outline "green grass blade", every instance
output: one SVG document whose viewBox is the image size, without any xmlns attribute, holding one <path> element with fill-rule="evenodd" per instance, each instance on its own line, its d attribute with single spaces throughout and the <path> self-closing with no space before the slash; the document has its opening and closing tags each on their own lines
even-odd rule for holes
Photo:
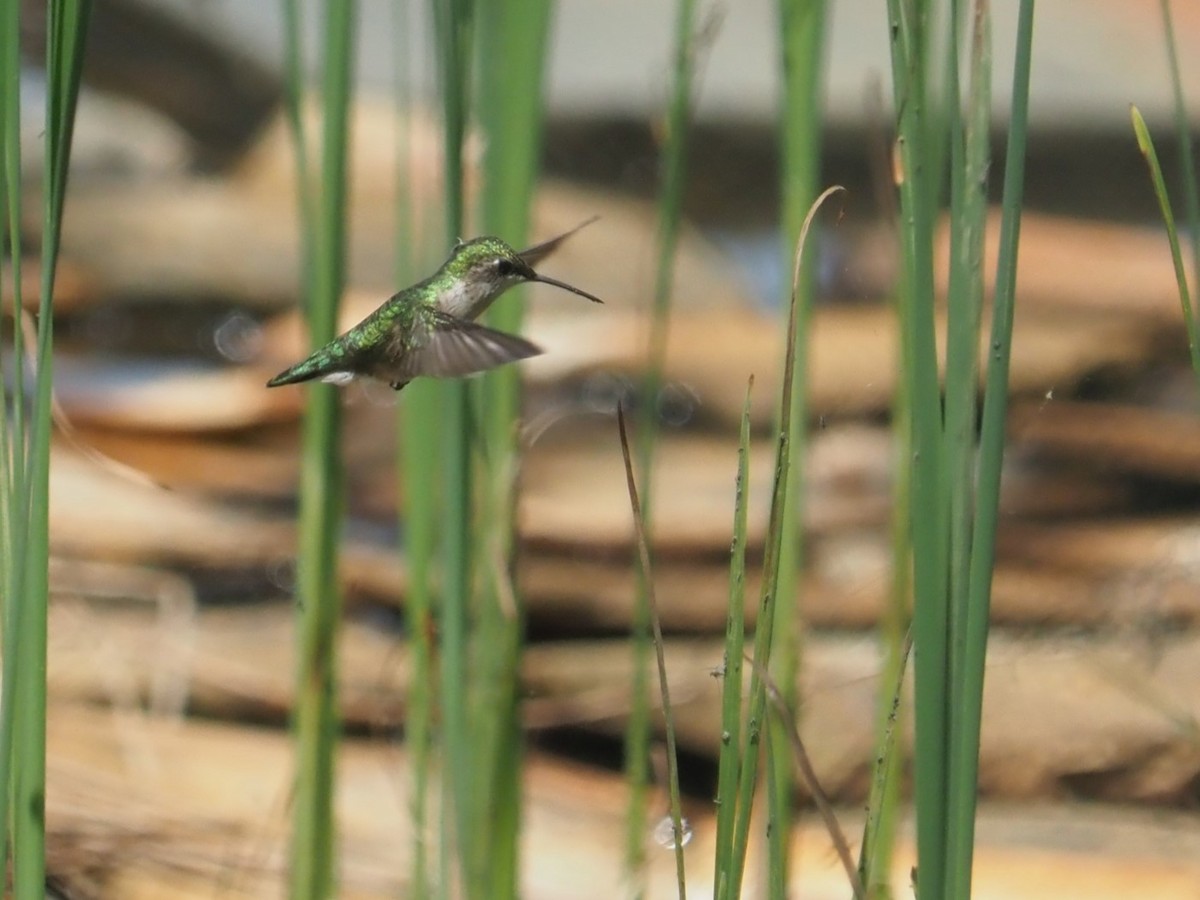
<svg viewBox="0 0 1200 900">
<path fill-rule="evenodd" d="M 337 574 L 337 555 L 342 509 L 339 397 L 333 385 L 310 384 L 303 431 L 299 552 L 297 564 L 298 642 L 297 700 L 294 715 L 297 761 L 291 853 L 290 892 L 296 898 L 325 898 L 335 891 L 334 771 L 339 728 L 336 698 L 336 652 L 341 603 Z M 312 255 L 307 312 L 310 340 L 315 349 L 335 337 L 338 307 L 345 280 L 347 149 L 356 3 L 331 0 L 325 5 L 322 89 L 322 131 L 320 191 L 305 208 L 305 188 L 300 189 L 302 212 L 317 217 L 307 225 Z M 310 176 L 298 169 L 301 180 Z"/>
<path fill-rule="evenodd" d="M 764 551 L 763 571 L 754 641 L 754 670 L 751 675 L 746 730 L 740 749 L 741 759 L 733 834 L 734 853 L 722 897 L 733 900 L 741 895 L 755 788 L 758 776 L 759 753 L 766 715 L 766 687 L 758 672 L 769 672 L 782 542 L 782 523 L 789 486 L 791 456 L 789 449 L 793 400 L 791 395 L 798 355 L 801 351 L 796 342 L 797 330 L 802 314 L 799 305 L 802 298 L 798 286 L 803 275 L 803 257 L 814 216 L 826 199 L 843 189 L 837 185 L 826 190 L 812 203 L 798 238 L 792 281 L 793 286 L 788 319 L 788 342 L 778 412 L 778 431 L 772 493 Z"/>
<path fill-rule="evenodd" d="M 962 664 L 957 674 L 961 684 L 951 760 L 949 846 L 947 896 L 970 897 L 981 715 L 992 580 L 1008 393 L 1008 379 L 1015 300 L 1015 283 L 1023 194 L 1034 5 L 1033 0 L 1022 0 L 1019 10 L 1008 142 L 1006 153 L 1000 241 L 982 419 L 977 497 L 968 602 L 958 638 L 963 645 Z"/>
<path fill-rule="evenodd" d="M 1180 298 L 1182 312 L 1186 330 L 1193 372 L 1200 388 L 1200 337 L 1197 333 L 1197 325 L 1195 311 L 1191 297 L 1176 224 L 1156 150 L 1144 120 L 1137 106 L 1132 106 L 1131 111 L 1132 123 L 1139 149 L 1146 160 L 1166 230 Z"/>
<path fill-rule="evenodd" d="M 749 479 L 750 407 L 754 378 L 750 376 L 740 426 L 730 565 L 730 580 L 722 674 L 722 706 L 721 745 L 719 749 L 714 870 L 714 897 L 723 896 L 737 850 L 733 844 L 733 829 L 737 807 L 737 788 L 740 766 L 742 697 L 743 681 L 742 675 L 745 639 L 745 617 L 744 612 L 747 516 Z"/>
<path fill-rule="evenodd" d="M 826 4 L 823 0 L 779 0 L 782 89 L 781 106 L 781 141 L 782 227 L 785 252 L 790 259 L 818 182 L 822 130 L 821 92 Z M 816 280 L 809 273 L 797 287 L 802 295 L 796 342 L 801 351 L 791 392 L 792 403 L 789 448 L 796 477 L 792 478 L 781 522 L 782 531 L 778 596 L 786 600 L 777 607 L 772 673 L 780 687 L 786 708 L 797 709 L 796 687 L 800 653 L 799 586 L 803 555 L 803 479 L 800 475 L 807 448 L 808 406 L 807 373 L 808 319 Z M 769 837 L 767 867 L 773 895 L 784 896 L 788 879 L 788 853 L 792 835 L 793 777 L 786 729 L 775 724 L 769 728 L 773 763 L 767 800 Z"/>
<path fill-rule="evenodd" d="M 653 586 L 653 574 L 641 505 L 637 489 L 623 409 L 619 405 L 617 412 L 619 433 L 629 498 L 633 516 L 637 553 L 647 586 L 646 593 L 651 623 L 663 713 L 667 758 L 669 807 L 673 833 L 672 846 L 676 867 L 677 888 L 679 900 L 686 900 L 686 883 L 684 859 L 685 832 L 681 809 L 675 729 L 669 689 L 663 636 Z"/>
<path fill-rule="evenodd" d="M 12 737 L 11 801 L 13 861 L 12 882 L 16 898 L 42 898 L 45 892 L 45 815 L 46 687 L 49 530 L 49 469 L 53 367 L 53 297 L 75 115 L 90 8 L 88 0 L 58 0 L 48 5 L 46 70 L 47 84 L 42 251 L 34 390 L 27 445 L 12 447 L 17 454 L 29 453 L 14 488 L 24 498 L 16 502 L 22 521 L 10 523 L 25 534 L 18 542 L 20 572 L 12 577 L 14 612 L 7 620 L 13 630 L 16 681 L 12 692 Z M 17 358 L 17 369 L 25 363 Z"/>
<path fill-rule="evenodd" d="M 1183 190 L 1185 207 L 1192 245 L 1193 279 L 1200 273 L 1200 198 L 1194 165 L 1195 161 L 1190 124 L 1183 92 L 1177 48 L 1169 0 L 1160 0 L 1168 62 L 1171 77 L 1174 115 L 1180 155 L 1180 176 Z"/>
</svg>

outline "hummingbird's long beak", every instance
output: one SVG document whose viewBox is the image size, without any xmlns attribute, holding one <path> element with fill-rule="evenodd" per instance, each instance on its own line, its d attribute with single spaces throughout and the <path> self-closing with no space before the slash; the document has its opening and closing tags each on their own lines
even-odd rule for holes
<svg viewBox="0 0 1200 900">
<path fill-rule="evenodd" d="M 596 303 L 604 303 L 601 299 L 594 295 L 583 290 L 566 283 L 550 277 L 541 275 L 535 272 L 532 277 L 528 279 L 529 281 L 551 285 L 578 295 L 588 299 Z"/>
</svg>

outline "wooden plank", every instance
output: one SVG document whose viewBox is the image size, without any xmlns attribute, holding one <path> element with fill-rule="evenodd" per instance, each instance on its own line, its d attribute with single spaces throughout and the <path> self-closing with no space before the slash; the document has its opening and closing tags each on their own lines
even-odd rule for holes
<svg viewBox="0 0 1200 900">
<path fill-rule="evenodd" d="M 980 788 L 994 797 L 1033 798 L 1066 792 L 1094 799 L 1168 803 L 1184 802 L 1200 769 L 1200 750 L 1181 724 L 1200 715 L 1200 633 L 1193 631 L 1151 641 L 1131 633 L 1105 632 L 1085 637 L 1028 637 L 999 630 L 992 637 L 985 690 Z M 176 698 L 176 705 L 212 715 L 282 723 L 291 705 L 294 664 L 293 618 L 287 606 L 201 611 L 192 619 L 161 614 L 149 606 L 123 610 L 94 603 L 54 607 L 50 676 L 55 697 L 137 707 L 156 694 Z M 830 795 L 848 800 L 865 796 L 872 761 L 881 661 L 877 638 L 813 631 L 806 642 L 799 687 L 804 706 L 802 726 L 809 751 Z M 569 726 L 610 735 L 620 734 L 628 707 L 633 664 L 627 640 L 614 639 L 532 644 L 523 656 L 527 724 L 538 729 Z M 341 634 L 341 687 L 345 719 L 363 729 L 388 731 L 404 721 L 408 658 L 402 638 L 353 621 Z M 680 746 L 713 757 L 719 747 L 721 643 L 713 638 L 671 638 L 666 652 Z"/>
<path fill-rule="evenodd" d="M 1112 478 L 1114 474 L 1188 483 L 1200 481 L 1200 422 L 1194 414 L 1103 402 L 1090 403 L 1054 401 L 1052 405 L 1026 405 L 1015 409 L 1011 428 L 1024 446 L 1049 458 L 1069 461 L 1074 466 L 1088 469 L 1098 478 Z"/>
<path fill-rule="evenodd" d="M 56 704 L 50 715 L 47 811 L 50 873 L 55 882 L 97 898 L 274 897 L 283 893 L 291 755 L 286 733 Z M 982 897 L 1060 898 L 1061 896 L 1191 898 L 1200 879 L 1200 838 L 1190 813 L 1145 813 L 1093 804 L 994 808 L 985 803 L 979 815 L 975 895 Z M 621 775 L 560 762 L 532 751 L 526 758 L 522 895 L 533 900 L 610 898 L 621 894 L 625 789 Z M 403 895 L 411 866 L 412 826 L 408 810 L 408 781 L 403 750 L 387 742 L 346 739 L 339 751 L 337 812 L 340 830 L 340 897 L 379 898 Z M 806 816 L 795 837 L 791 887 L 796 896 L 843 897 L 847 886 L 821 826 Z M 686 850 L 690 895 L 703 896 L 712 883 L 712 821 L 711 804 L 695 798 L 684 804 L 694 835 Z M 647 838 L 650 897 L 671 897 L 674 871 L 672 855 Z M 893 870 L 893 887 L 902 896 L 913 864 L 911 841 L 902 833 Z M 857 810 L 838 812 L 852 843 L 861 829 Z"/>
</svg>

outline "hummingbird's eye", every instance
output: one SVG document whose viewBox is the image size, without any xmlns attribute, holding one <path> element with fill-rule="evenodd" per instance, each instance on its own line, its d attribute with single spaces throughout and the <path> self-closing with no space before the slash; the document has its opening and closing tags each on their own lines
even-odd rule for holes
<svg viewBox="0 0 1200 900">
<path fill-rule="evenodd" d="M 515 270 L 513 263 L 507 259 L 501 258 L 496 261 L 495 266 L 496 273 L 502 277 L 506 277 L 512 275 Z"/>
</svg>

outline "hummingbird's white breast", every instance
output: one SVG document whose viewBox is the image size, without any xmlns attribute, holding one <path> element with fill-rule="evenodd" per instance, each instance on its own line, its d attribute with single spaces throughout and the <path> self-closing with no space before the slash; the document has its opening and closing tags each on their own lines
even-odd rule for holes
<svg viewBox="0 0 1200 900">
<path fill-rule="evenodd" d="M 482 314 L 498 294 L 494 284 L 463 279 L 456 283 L 439 297 L 439 306 L 441 310 L 458 318 L 473 320 Z"/>
</svg>

